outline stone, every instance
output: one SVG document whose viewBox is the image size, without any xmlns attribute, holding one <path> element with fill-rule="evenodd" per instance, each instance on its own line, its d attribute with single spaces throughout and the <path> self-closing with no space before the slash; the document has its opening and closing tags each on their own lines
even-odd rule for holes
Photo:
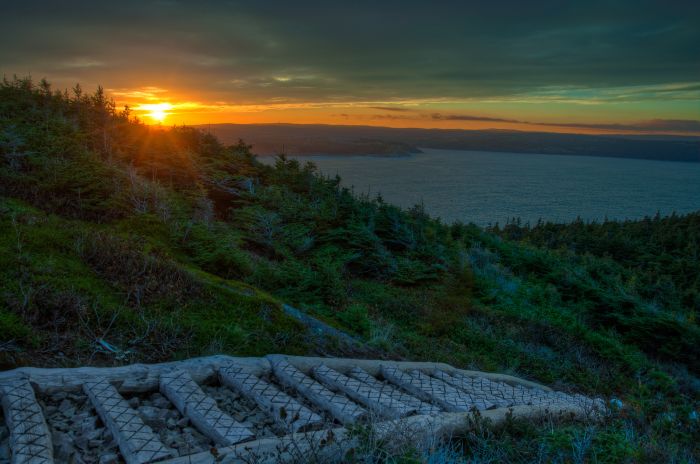
<svg viewBox="0 0 700 464">
<path fill-rule="evenodd" d="M 118 462 L 118 457 L 116 454 L 112 453 L 108 453 L 106 454 L 102 454 L 99 459 L 99 464 L 117 464 Z"/>
<path fill-rule="evenodd" d="M 154 397 L 152 401 L 153 402 L 153 406 L 160 408 L 169 408 L 171 405 L 170 401 L 166 398 L 160 395 L 154 395 Z"/>
<path fill-rule="evenodd" d="M 59 405 L 58 409 L 60 412 L 65 414 L 65 412 L 69 410 L 72 406 L 72 402 L 66 399 L 63 399 Z"/>
<path fill-rule="evenodd" d="M 11 454 L 10 448 L 9 446 L 9 442 L 0 442 L 0 461 L 5 461 L 9 462 Z"/>
<path fill-rule="evenodd" d="M 55 457 L 58 462 L 69 462 L 71 456 L 75 453 L 75 449 L 73 440 L 68 434 L 61 432 L 54 432 L 52 436 L 55 452 Z"/>
<path fill-rule="evenodd" d="M 60 402 L 66 399 L 68 395 L 66 391 L 60 391 L 53 393 L 51 396 L 52 401 L 56 402 Z"/>
<path fill-rule="evenodd" d="M 83 435 L 76 435 L 73 439 L 73 444 L 77 447 L 84 450 L 88 448 L 88 442 L 89 442 L 88 438 Z"/>
<path fill-rule="evenodd" d="M 129 405 L 134 409 L 138 409 L 138 408 L 140 405 L 140 401 L 138 397 L 133 397 L 128 400 Z"/>
<path fill-rule="evenodd" d="M 80 429 L 81 433 L 86 434 L 97 429 L 97 424 L 98 420 L 97 417 L 92 416 L 82 420 L 80 424 Z"/>
<path fill-rule="evenodd" d="M 156 429 L 160 428 L 165 427 L 165 420 L 167 411 L 153 406 L 143 406 L 137 410 L 137 411 L 143 420 L 143 422 L 151 427 Z"/>
</svg>

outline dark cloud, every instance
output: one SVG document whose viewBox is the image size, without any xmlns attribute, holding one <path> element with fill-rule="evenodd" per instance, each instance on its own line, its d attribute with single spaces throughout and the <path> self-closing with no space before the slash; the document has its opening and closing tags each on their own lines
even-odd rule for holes
<svg viewBox="0 0 700 464">
<path fill-rule="evenodd" d="M 434 120 L 459 121 L 476 121 L 493 122 L 516 123 L 523 122 L 517 120 L 500 118 L 477 116 L 473 115 L 459 114 L 449 114 L 433 113 L 430 117 Z"/>
<path fill-rule="evenodd" d="M 408 108 L 385 106 L 372 106 L 369 108 L 379 110 L 395 112 L 407 112 L 414 111 Z"/>
<path fill-rule="evenodd" d="M 550 0 L 526 2 L 511 0 L 496 2 L 467 1 L 421 2 L 407 0 L 375 2 L 229 1 L 48 1 L 4 2 L 0 16 L 0 72 L 48 76 L 51 80 L 100 82 L 111 87 L 128 87 L 137 75 L 146 85 L 187 88 L 214 99 L 244 103 L 285 98 L 290 101 L 390 101 L 398 99 L 508 97 L 547 88 L 601 88 L 698 82 L 700 74 L 700 1 L 661 2 L 640 0 L 568 2 Z"/>
<path fill-rule="evenodd" d="M 643 121 L 626 124 L 608 124 L 566 123 L 530 123 L 532 124 L 572 128 L 605 130 L 610 131 L 625 131 L 648 132 L 666 132 L 689 133 L 696 133 L 700 132 L 700 120 L 652 119 L 654 120 Z"/>
</svg>

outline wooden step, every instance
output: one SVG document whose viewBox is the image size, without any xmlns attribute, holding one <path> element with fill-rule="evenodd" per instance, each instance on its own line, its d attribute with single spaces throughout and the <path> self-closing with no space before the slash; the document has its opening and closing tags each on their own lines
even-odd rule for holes
<svg viewBox="0 0 700 464">
<path fill-rule="evenodd" d="M 479 408 L 486 409 L 495 406 L 491 403 L 477 402 L 470 396 L 466 393 L 442 381 L 417 370 L 413 370 L 408 372 L 392 367 L 382 366 L 381 373 L 386 379 L 407 391 L 416 395 L 427 401 L 429 401 L 439 405 L 447 411 L 454 412 L 464 412 Z"/>
<path fill-rule="evenodd" d="M 53 447 L 50 433 L 41 407 L 38 403 L 33 389 L 27 380 L 23 379 L 0 384 L 0 393 L 4 414 L 10 433 L 10 447 L 12 451 L 12 464 L 44 464 L 53 463 Z"/>
<path fill-rule="evenodd" d="M 227 414 L 220 410 L 215 400 L 204 393 L 200 387 L 187 372 L 180 369 L 174 369 L 162 374 L 160 378 L 160 391 L 172 402 L 182 415 L 188 418 L 202 433 L 210 438 L 219 445 L 228 446 L 254 438 L 254 433 Z"/>
<path fill-rule="evenodd" d="M 166 448 L 148 425 L 144 424 L 136 410 L 132 409 L 126 400 L 121 396 L 113 385 L 105 379 L 84 382 L 83 389 L 90 399 L 98 414 L 110 431 L 117 442 L 122 455 L 127 464 L 144 464 L 174 456 L 171 452 Z"/>
<path fill-rule="evenodd" d="M 376 389 L 356 379 L 349 377 L 322 364 L 314 368 L 313 371 L 315 378 L 330 388 L 338 390 L 344 393 L 356 401 L 364 405 L 378 414 L 384 417 L 397 419 L 415 413 L 415 409 L 386 393 Z"/>
<path fill-rule="evenodd" d="M 233 364 L 219 369 L 219 377 L 222 384 L 234 390 L 258 404 L 263 410 L 268 411 L 275 420 L 284 427 L 296 432 L 303 429 L 307 429 L 323 423 L 323 418 L 301 404 L 296 400 L 268 382 L 249 372 L 244 367 Z"/>
<path fill-rule="evenodd" d="M 363 408 L 346 397 L 335 393 L 311 378 L 289 363 L 282 357 L 268 357 L 271 363 L 272 369 L 277 379 L 287 386 L 296 390 L 307 399 L 317 406 L 327 411 L 336 419 L 344 424 L 353 424 L 367 417 L 367 411 Z"/>
<path fill-rule="evenodd" d="M 421 400 L 415 396 L 395 388 L 388 383 L 382 382 L 359 367 L 353 367 L 348 373 L 349 376 L 361 381 L 375 389 L 380 391 L 384 394 L 388 395 L 394 399 L 399 401 L 414 408 L 418 414 L 422 414 L 435 415 L 443 412 L 443 409 L 435 405 Z"/>
</svg>

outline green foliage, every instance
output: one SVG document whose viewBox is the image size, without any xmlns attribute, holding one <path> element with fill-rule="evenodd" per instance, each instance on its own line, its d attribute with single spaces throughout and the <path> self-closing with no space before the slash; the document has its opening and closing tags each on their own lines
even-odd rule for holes
<svg viewBox="0 0 700 464">
<path fill-rule="evenodd" d="M 4 342 L 10 342 L 30 343 L 32 339 L 32 335 L 31 328 L 17 315 L 6 309 L 0 309 L 0 333 L 3 333 Z"/>
<path fill-rule="evenodd" d="M 343 324 L 354 332 L 365 337 L 369 335 L 371 325 L 367 309 L 365 306 L 356 303 L 351 305 L 342 311 L 338 313 L 337 317 Z"/>
</svg>

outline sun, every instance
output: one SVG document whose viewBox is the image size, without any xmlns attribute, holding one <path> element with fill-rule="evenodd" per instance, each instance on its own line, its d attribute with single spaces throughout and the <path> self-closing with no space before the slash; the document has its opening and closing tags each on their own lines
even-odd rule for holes
<svg viewBox="0 0 700 464">
<path fill-rule="evenodd" d="M 162 123 L 169 114 L 168 111 L 172 109 L 172 105 L 169 103 L 158 103 L 156 104 L 148 104 L 140 105 L 139 109 L 145 111 L 148 116 L 155 121 Z"/>
</svg>

